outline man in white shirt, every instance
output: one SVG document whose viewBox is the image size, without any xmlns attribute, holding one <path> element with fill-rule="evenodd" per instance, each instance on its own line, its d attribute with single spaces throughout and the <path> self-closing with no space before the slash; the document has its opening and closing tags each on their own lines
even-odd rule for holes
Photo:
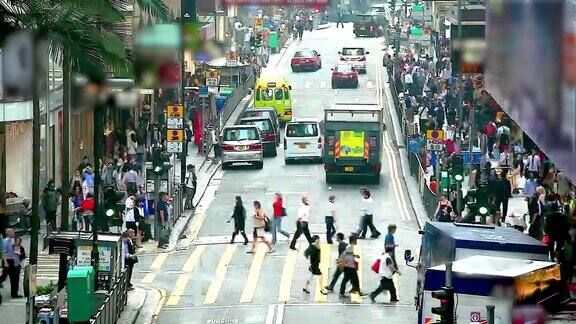
<svg viewBox="0 0 576 324">
<path fill-rule="evenodd" d="M 380 283 L 378 288 L 370 294 L 370 298 L 373 303 L 375 302 L 375 298 L 382 292 L 387 289 L 390 293 L 390 302 L 398 302 L 396 290 L 394 283 L 392 279 L 393 275 L 397 270 L 394 265 L 394 263 L 390 255 L 392 248 L 388 246 L 385 247 L 385 253 L 379 258 L 380 262 L 378 270 L 378 274 L 380 277 Z"/>
<path fill-rule="evenodd" d="M 193 200 L 196 192 L 197 182 L 197 176 L 195 170 L 195 166 L 191 164 L 190 163 L 187 167 L 187 172 L 185 181 L 186 187 L 186 194 L 185 209 L 194 209 L 194 205 Z"/>
<path fill-rule="evenodd" d="M 539 156 L 538 155 L 536 150 L 533 150 L 532 155 L 527 158 L 527 170 L 532 173 L 534 178 L 536 179 L 538 178 L 541 167 L 541 161 Z"/>
<path fill-rule="evenodd" d="M 336 229 L 334 225 L 336 212 L 335 203 L 335 197 L 336 196 L 332 195 L 328 198 L 328 204 L 327 213 L 325 217 L 326 230 L 327 242 L 328 244 L 332 244 L 332 240 L 333 238 L 336 234 Z"/>
<path fill-rule="evenodd" d="M 299 208 L 297 213 L 298 217 L 296 224 L 296 231 L 294 235 L 290 245 L 290 249 L 297 250 L 295 246 L 298 238 L 303 234 L 305 235 L 307 239 L 310 244 L 314 241 L 311 236 L 309 231 L 308 224 L 310 213 L 309 199 L 306 195 L 301 198 L 301 204 Z"/>
<path fill-rule="evenodd" d="M 361 201 L 361 215 L 362 215 L 360 223 L 359 239 L 365 239 L 367 232 L 368 228 L 370 228 L 371 234 L 371 238 L 377 239 L 381 234 L 376 228 L 373 223 L 373 206 L 374 202 L 372 198 L 369 190 L 364 188 L 365 189 L 361 189 L 362 200 Z"/>
</svg>

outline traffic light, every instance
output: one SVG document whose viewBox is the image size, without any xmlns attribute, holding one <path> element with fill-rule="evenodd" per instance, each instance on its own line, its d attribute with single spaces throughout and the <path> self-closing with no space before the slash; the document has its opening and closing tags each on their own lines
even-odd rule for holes
<svg viewBox="0 0 576 324">
<path fill-rule="evenodd" d="M 112 226 L 122 226 L 122 217 L 120 217 L 121 207 L 119 203 L 124 197 L 124 193 L 120 192 L 116 192 L 115 188 L 109 187 L 104 190 L 104 201 L 102 205 L 102 209 L 100 213 L 105 221 L 102 223 L 107 223 Z"/>
<path fill-rule="evenodd" d="M 168 171 L 169 167 L 166 166 L 165 162 L 169 162 L 169 157 L 164 153 L 160 147 L 157 147 L 153 148 L 152 156 L 153 172 L 157 175 L 161 175 Z"/>
<path fill-rule="evenodd" d="M 476 205 L 478 214 L 482 216 L 487 216 L 492 208 L 491 209 L 490 193 L 487 185 L 480 185 L 477 190 L 476 195 Z"/>
<path fill-rule="evenodd" d="M 262 43 L 262 35 L 263 34 L 260 33 L 256 34 L 255 45 L 255 47 L 261 47 Z"/>
<path fill-rule="evenodd" d="M 454 179 L 459 182 L 462 182 L 464 178 L 464 163 L 463 156 L 460 154 L 456 154 L 451 157 L 450 169 L 451 167 L 451 173 Z"/>
<path fill-rule="evenodd" d="M 431 312 L 436 315 L 440 315 L 440 320 L 439 324 L 450 324 L 454 323 L 454 293 L 453 288 L 449 287 L 442 287 L 442 290 L 433 291 L 431 294 L 432 298 L 440 300 L 440 307 L 431 307 Z"/>
</svg>

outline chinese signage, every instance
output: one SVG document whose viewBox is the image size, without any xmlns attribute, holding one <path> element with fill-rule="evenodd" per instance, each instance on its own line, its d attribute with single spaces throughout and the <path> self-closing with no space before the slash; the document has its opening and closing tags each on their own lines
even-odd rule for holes
<svg viewBox="0 0 576 324">
<path fill-rule="evenodd" d="M 99 271 L 110 271 L 111 267 L 111 247 L 101 246 L 98 247 L 99 257 Z M 77 246 L 77 259 L 76 266 L 91 266 L 91 258 L 92 248 L 91 244 L 86 246 Z"/>
</svg>

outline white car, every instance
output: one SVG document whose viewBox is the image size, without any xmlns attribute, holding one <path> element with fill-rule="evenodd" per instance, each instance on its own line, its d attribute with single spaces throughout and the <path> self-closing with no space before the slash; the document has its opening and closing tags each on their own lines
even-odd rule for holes
<svg viewBox="0 0 576 324">
<path fill-rule="evenodd" d="M 366 55 L 370 53 L 362 47 L 345 47 L 337 54 L 340 54 L 340 62 L 348 62 L 362 73 L 366 73 Z"/>
<path fill-rule="evenodd" d="M 308 159 L 318 161 L 322 161 L 323 155 L 323 143 L 321 126 L 321 122 L 317 119 L 306 119 L 302 118 L 288 122 L 285 128 L 284 147 L 285 164 L 288 164 L 292 161 L 299 159 Z"/>
</svg>

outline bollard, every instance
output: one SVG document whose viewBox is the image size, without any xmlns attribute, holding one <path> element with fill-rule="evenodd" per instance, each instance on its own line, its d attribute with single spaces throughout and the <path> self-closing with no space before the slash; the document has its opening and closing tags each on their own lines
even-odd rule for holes
<svg viewBox="0 0 576 324">
<path fill-rule="evenodd" d="M 493 305 L 488 305 L 486 306 L 487 312 L 487 316 L 488 324 L 494 324 L 495 318 L 495 306 Z"/>
<path fill-rule="evenodd" d="M 446 263 L 445 280 L 445 286 L 450 288 L 451 286 L 452 288 L 452 262 L 448 262 Z"/>
</svg>

